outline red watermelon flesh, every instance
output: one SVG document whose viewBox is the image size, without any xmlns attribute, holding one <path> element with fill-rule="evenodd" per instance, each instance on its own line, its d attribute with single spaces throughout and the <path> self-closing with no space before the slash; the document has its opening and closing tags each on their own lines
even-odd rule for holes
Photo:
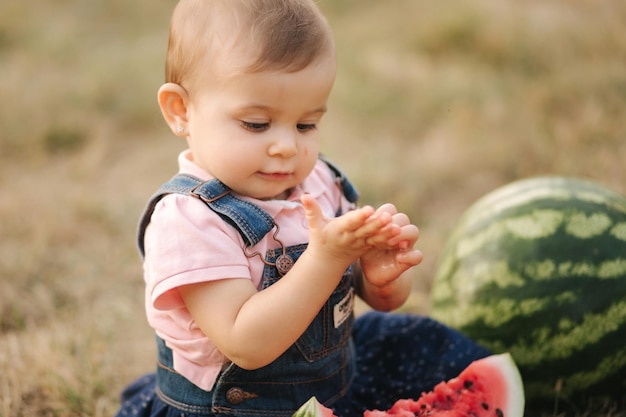
<svg viewBox="0 0 626 417">
<path fill-rule="evenodd" d="M 419 416 L 442 417 L 522 417 L 524 412 L 524 394 L 522 381 L 518 369 L 509 354 L 493 355 L 473 362 L 457 377 L 445 382 L 439 383 L 431 392 L 425 393 L 417 400 L 408 399 L 398 400 L 388 411 L 366 411 L 363 417 L 383 417 L 388 416 L 411 417 Z"/>
</svg>

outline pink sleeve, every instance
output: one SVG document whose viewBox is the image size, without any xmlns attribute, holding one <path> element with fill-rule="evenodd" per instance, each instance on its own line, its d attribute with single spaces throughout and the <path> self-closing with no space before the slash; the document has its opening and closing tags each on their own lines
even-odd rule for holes
<svg viewBox="0 0 626 417">
<path fill-rule="evenodd" d="M 243 242 L 239 234 L 201 201 L 193 197 L 176 194 L 172 194 L 163 198 L 157 205 L 152 215 L 145 237 L 145 247 L 144 274 L 148 300 L 157 310 L 170 310 L 183 307 L 183 302 L 177 290 L 179 286 L 228 278 L 250 278 L 249 262 L 242 250 Z"/>
</svg>

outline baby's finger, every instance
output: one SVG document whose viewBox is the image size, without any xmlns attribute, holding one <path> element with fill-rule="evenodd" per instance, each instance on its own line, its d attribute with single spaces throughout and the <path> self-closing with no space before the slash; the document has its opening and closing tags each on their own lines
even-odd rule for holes
<svg viewBox="0 0 626 417">
<path fill-rule="evenodd" d="M 390 223 L 379 229 L 376 233 L 366 238 L 366 243 L 371 246 L 375 246 L 381 248 L 392 249 L 392 246 L 388 244 L 389 240 L 401 233 L 401 229 L 396 225 Z"/>
<path fill-rule="evenodd" d="M 394 246 L 398 246 L 402 248 L 407 248 L 411 247 L 416 243 L 419 238 L 419 231 L 418 227 L 412 224 L 410 224 L 400 227 L 400 231 L 401 232 L 392 237 L 387 241 L 388 244 Z"/>
<path fill-rule="evenodd" d="M 355 237 L 360 238 L 368 239 L 370 237 L 375 236 L 381 234 L 386 234 L 390 238 L 394 234 L 387 229 L 392 226 L 391 221 L 391 216 L 387 213 L 375 213 L 369 217 L 365 223 L 360 227 L 354 231 Z"/>
<path fill-rule="evenodd" d="M 387 213 L 393 216 L 394 215 L 398 212 L 396 208 L 393 204 L 389 203 L 386 203 L 379 207 L 376 211 L 377 215 L 379 213 Z"/>
<path fill-rule="evenodd" d="M 401 251 L 396 254 L 396 260 L 397 262 L 414 266 L 420 264 L 423 259 L 423 253 L 418 250 L 404 250 L 406 251 Z"/>
<path fill-rule="evenodd" d="M 362 228 L 366 225 L 370 218 L 374 213 L 374 209 L 370 206 L 365 206 L 358 209 L 351 211 L 336 219 L 341 222 L 341 226 L 343 230 L 347 232 L 354 233 Z"/>
<path fill-rule="evenodd" d="M 310 229 L 321 229 L 324 224 L 324 217 L 321 209 L 315 198 L 308 194 L 303 194 L 301 197 L 301 201 L 303 205 L 305 211 L 305 215 Z"/>
<path fill-rule="evenodd" d="M 411 223 L 409 217 L 404 213 L 397 213 L 392 216 L 392 222 L 397 225 L 402 226 L 408 225 Z"/>
</svg>

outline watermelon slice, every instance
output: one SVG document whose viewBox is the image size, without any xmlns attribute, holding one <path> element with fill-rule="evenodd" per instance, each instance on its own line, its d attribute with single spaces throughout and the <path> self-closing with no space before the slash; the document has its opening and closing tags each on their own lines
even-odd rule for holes
<svg viewBox="0 0 626 417">
<path fill-rule="evenodd" d="M 291 417 L 338 417 L 333 414 L 332 410 L 319 403 L 315 396 L 313 396 L 298 409 Z"/>
<path fill-rule="evenodd" d="M 395 416 L 404 417 L 427 416 L 434 417 L 438 416 L 447 417 L 522 417 L 524 413 L 524 394 L 522 381 L 517 367 L 509 354 L 493 355 L 473 362 L 457 377 L 447 382 L 441 382 L 431 392 L 425 393 L 417 400 L 406 399 L 398 400 L 388 411 L 366 411 L 363 417 L 378 417 Z"/>
</svg>

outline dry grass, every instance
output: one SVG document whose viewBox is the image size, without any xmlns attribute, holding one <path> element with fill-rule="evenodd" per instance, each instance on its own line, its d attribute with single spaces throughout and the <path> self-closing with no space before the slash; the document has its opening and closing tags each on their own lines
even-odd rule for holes
<svg viewBox="0 0 626 417">
<path fill-rule="evenodd" d="M 135 223 L 144 202 L 153 189 L 175 171 L 175 155 L 184 145 L 171 138 L 160 119 L 154 97 L 161 80 L 167 21 L 172 3 L 146 0 L 100 2 L 25 0 L 0 4 L 0 212 L 0 416 L 110 416 L 116 411 L 118 394 L 125 384 L 153 367 L 153 342 L 143 316 L 141 265 L 134 248 Z M 575 0 L 513 2 L 509 1 L 325 0 L 321 4 L 335 28 L 341 67 L 325 128 L 325 151 L 357 182 L 367 203 L 395 202 L 421 226 L 425 263 L 415 274 L 415 294 L 406 309 L 427 312 L 430 281 L 440 247 L 459 214 L 479 196 L 507 182 L 527 176 L 555 174 L 592 178 L 618 191 L 626 190 L 626 2 Z M 604 416 L 617 416 L 621 411 L 607 411 Z"/>
</svg>

